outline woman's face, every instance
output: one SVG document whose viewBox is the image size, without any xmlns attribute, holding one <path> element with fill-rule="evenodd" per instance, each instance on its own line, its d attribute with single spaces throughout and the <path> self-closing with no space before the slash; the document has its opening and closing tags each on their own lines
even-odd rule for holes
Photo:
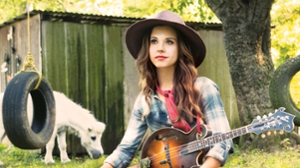
<svg viewBox="0 0 300 168">
<path fill-rule="evenodd" d="M 150 39 L 150 43 L 149 52 L 151 62 L 153 63 L 156 68 L 175 68 L 175 64 L 178 58 L 178 41 L 176 32 L 172 27 L 168 26 L 158 26 L 154 27 L 151 33 Z"/>
</svg>

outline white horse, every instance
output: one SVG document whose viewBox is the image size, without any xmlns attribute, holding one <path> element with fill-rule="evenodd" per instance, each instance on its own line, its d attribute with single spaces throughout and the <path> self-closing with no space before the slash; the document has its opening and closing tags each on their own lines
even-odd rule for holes
<svg viewBox="0 0 300 168">
<path fill-rule="evenodd" d="M 55 127 L 51 138 L 46 145 L 45 164 L 54 164 L 55 162 L 52 155 L 55 143 L 55 139 L 57 136 L 57 141 L 60 152 L 60 158 L 62 163 L 70 162 L 71 161 L 67 153 L 66 135 L 66 131 L 69 130 L 69 133 L 72 133 L 79 137 L 81 141 L 81 145 L 85 148 L 91 159 L 97 159 L 101 157 L 104 152 L 101 143 L 101 138 L 106 126 L 105 124 L 99 121 L 86 109 L 85 109 L 68 98 L 65 94 L 55 91 L 53 91 L 54 96 L 56 104 L 56 118 Z M 32 100 L 28 98 L 28 105 L 27 110 L 29 118 L 29 122 L 33 121 L 32 120 L 32 116 L 33 111 L 32 106 Z M 0 139 L 5 134 L 2 121 L 2 112 L 0 116 L 1 121 L 0 128 Z M 0 96 L 0 102 L 2 107 L 3 92 Z"/>
</svg>

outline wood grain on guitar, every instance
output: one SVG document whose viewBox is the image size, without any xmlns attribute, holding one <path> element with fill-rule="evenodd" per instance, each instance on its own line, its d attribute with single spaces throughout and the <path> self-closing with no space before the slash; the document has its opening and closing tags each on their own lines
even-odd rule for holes
<svg viewBox="0 0 300 168">
<path fill-rule="evenodd" d="M 207 152 L 209 148 L 215 144 L 219 143 L 226 140 L 232 139 L 245 134 L 250 133 L 260 134 L 260 133 L 273 130 L 277 130 L 289 132 L 293 131 L 294 125 L 293 120 L 295 116 L 288 113 L 284 112 L 285 108 L 281 107 L 273 114 L 269 114 L 269 117 L 265 116 L 262 118 L 255 119 L 252 123 L 248 125 L 231 131 L 226 133 L 213 135 L 211 131 L 208 126 L 201 124 L 201 132 L 199 135 L 195 126 L 191 131 L 187 133 L 175 128 L 164 128 L 157 131 L 150 135 L 143 146 L 141 155 L 140 164 L 141 168 L 194 168 L 199 167 L 203 158 Z"/>
</svg>

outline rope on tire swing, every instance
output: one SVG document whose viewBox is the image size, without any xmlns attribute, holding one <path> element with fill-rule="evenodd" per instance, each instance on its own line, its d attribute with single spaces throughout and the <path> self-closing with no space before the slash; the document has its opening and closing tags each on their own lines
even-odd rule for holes
<svg viewBox="0 0 300 168">
<path fill-rule="evenodd" d="M 33 70 L 32 71 L 37 73 L 39 77 L 38 81 L 36 85 L 33 90 L 39 89 L 38 88 L 41 82 L 42 78 L 42 73 L 38 71 L 35 65 L 34 64 L 34 59 L 30 52 L 30 16 L 29 7 L 31 3 L 31 0 L 27 0 L 27 36 L 28 52 L 26 58 L 25 56 L 25 61 L 24 65 L 22 69 L 16 73 L 16 75 L 20 73 L 25 72 L 30 66 Z"/>
<path fill-rule="evenodd" d="M 28 43 L 28 53 L 25 59 L 23 68 L 15 74 L 6 87 L 3 97 L 2 110 L 4 128 L 7 136 L 14 146 L 24 149 L 39 149 L 45 146 L 51 138 L 55 126 L 56 116 L 55 101 L 52 88 L 49 82 L 43 77 L 41 72 L 39 72 L 34 64 L 34 59 L 30 52 L 30 14 L 29 8 L 30 4 L 30 0 L 27 0 Z M 28 95 L 31 94 L 32 104 L 31 102 L 33 117 L 30 123 L 27 111 Z M 33 70 L 28 71 L 29 66 Z"/>
</svg>

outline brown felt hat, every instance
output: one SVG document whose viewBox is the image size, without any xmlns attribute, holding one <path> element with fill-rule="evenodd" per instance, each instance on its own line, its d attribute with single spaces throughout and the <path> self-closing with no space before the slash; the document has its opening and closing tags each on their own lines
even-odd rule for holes
<svg viewBox="0 0 300 168">
<path fill-rule="evenodd" d="M 180 31 L 190 45 L 194 59 L 195 65 L 195 67 L 197 67 L 203 62 L 206 52 L 206 47 L 198 33 L 190 27 L 185 24 L 185 23 L 179 15 L 173 12 L 167 10 L 163 10 L 165 11 L 160 12 L 153 18 L 148 18 L 137 22 L 132 24 L 128 29 L 126 33 L 126 37 L 125 38 L 127 47 L 132 56 L 136 59 L 137 57 L 142 44 L 142 40 L 143 36 L 148 29 L 157 25 L 168 25 Z"/>
</svg>

